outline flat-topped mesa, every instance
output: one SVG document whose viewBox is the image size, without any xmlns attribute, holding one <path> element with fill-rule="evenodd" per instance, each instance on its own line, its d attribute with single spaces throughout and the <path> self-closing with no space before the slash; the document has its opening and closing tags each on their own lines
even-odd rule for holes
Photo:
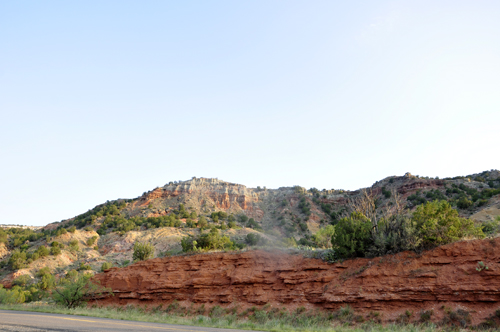
<svg viewBox="0 0 500 332">
<path fill-rule="evenodd" d="M 238 184 L 226 182 L 224 181 L 212 178 L 195 178 L 195 177 L 190 180 L 185 181 L 181 181 L 177 183 L 170 182 L 163 187 L 163 190 L 174 193 L 176 192 L 185 193 L 191 193 L 195 191 L 214 191 L 220 193 L 247 195 L 254 192 L 246 188 L 246 186 Z"/>
<path fill-rule="evenodd" d="M 253 210 L 253 203 L 259 202 L 259 196 L 257 192 L 242 185 L 211 178 L 192 178 L 191 180 L 175 182 L 171 182 L 160 188 L 157 188 L 150 192 L 145 194 L 141 199 L 143 204 L 158 199 L 169 199 L 185 195 L 189 195 L 188 200 L 192 202 L 196 200 L 198 206 L 206 205 L 220 209 L 230 209 L 235 211 L 242 210 Z"/>
</svg>

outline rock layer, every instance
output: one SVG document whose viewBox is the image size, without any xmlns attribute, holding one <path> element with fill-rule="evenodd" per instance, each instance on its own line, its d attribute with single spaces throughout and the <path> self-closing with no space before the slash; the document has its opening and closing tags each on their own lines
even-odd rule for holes
<svg viewBox="0 0 500 332">
<path fill-rule="evenodd" d="M 385 320 L 393 319 L 402 312 L 433 309 L 435 320 L 443 315 L 443 307 L 459 308 L 473 312 L 473 319 L 477 322 L 491 314 L 500 307 L 500 238 L 484 240 L 463 241 L 431 250 L 419 255 L 409 252 L 372 259 L 347 260 L 342 263 L 329 264 L 318 259 L 307 258 L 278 251 L 251 251 L 240 253 L 215 253 L 152 259 L 119 269 L 111 269 L 95 277 L 103 285 L 112 289 L 116 296 L 99 299 L 104 304 L 146 304 L 151 305 L 166 304 L 176 300 L 211 305 L 231 305 L 248 306 L 269 304 L 292 307 L 301 306 L 334 310 L 348 304 L 361 312 L 381 311 Z"/>
</svg>

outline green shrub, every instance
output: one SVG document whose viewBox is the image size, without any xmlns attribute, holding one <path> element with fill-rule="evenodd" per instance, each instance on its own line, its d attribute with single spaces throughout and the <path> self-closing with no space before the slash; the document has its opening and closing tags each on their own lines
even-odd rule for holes
<svg viewBox="0 0 500 332">
<path fill-rule="evenodd" d="M 0 229 L 0 243 L 7 243 L 8 241 L 8 235 L 4 230 Z"/>
<path fill-rule="evenodd" d="M 461 209 L 466 209 L 472 206 L 473 204 L 474 203 L 465 197 L 461 197 L 457 202 L 457 207 L 459 207 Z"/>
<path fill-rule="evenodd" d="M 53 246 L 52 248 L 51 246 L 50 253 L 55 256 L 56 256 L 61 254 L 61 250 L 59 246 Z"/>
<path fill-rule="evenodd" d="M 194 251 L 201 250 L 210 250 L 229 249 L 234 248 L 234 243 L 226 236 L 222 236 L 219 230 L 214 227 L 210 232 L 206 234 L 202 234 L 196 238 L 192 237 L 186 237 L 181 240 L 181 244 L 184 252 Z"/>
<path fill-rule="evenodd" d="M 14 279 L 13 284 L 22 287 L 24 287 L 32 283 L 32 279 L 30 275 L 24 274 Z"/>
<path fill-rule="evenodd" d="M 496 220 L 486 221 L 482 223 L 482 230 L 484 234 L 490 235 L 495 234 L 499 232 L 500 222 L 498 219 Z"/>
<path fill-rule="evenodd" d="M 414 213 L 412 219 L 416 222 L 416 226 L 422 239 L 422 243 L 425 248 L 429 248 L 453 242 L 469 236 L 478 237 L 485 237 L 480 226 L 475 226 L 474 221 L 469 219 L 459 217 L 458 212 L 446 201 L 435 201 L 424 204 L 418 207 Z"/>
<path fill-rule="evenodd" d="M 15 286 L 10 290 L 5 289 L 4 290 L 3 285 L 0 284 L 0 303 L 5 304 L 24 303 L 25 301 L 25 293 L 19 286 Z"/>
<path fill-rule="evenodd" d="M 86 241 L 87 246 L 92 246 L 96 241 L 98 237 L 96 236 L 94 236 L 90 238 Z"/>
<path fill-rule="evenodd" d="M 387 219 L 383 219 L 379 221 L 377 226 L 372 233 L 373 243 L 368 250 L 369 256 L 380 256 L 388 254 L 392 254 L 407 250 L 415 250 L 423 243 L 417 227 L 416 222 L 406 215 L 394 215 Z"/>
<path fill-rule="evenodd" d="M 70 246 L 70 250 L 75 251 L 79 251 L 79 244 L 77 240 L 71 240 L 69 244 Z"/>
<path fill-rule="evenodd" d="M 252 218 L 251 218 L 248 220 L 247 227 L 254 229 L 261 229 L 260 225 Z"/>
<path fill-rule="evenodd" d="M 254 245 L 258 244 L 262 237 L 260 235 L 252 233 L 248 233 L 245 239 L 245 242 L 249 245 Z"/>
<path fill-rule="evenodd" d="M 92 270 L 91 266 L 86 264 L 83 263 L 85 262 L 81 262 L 80 265 L 77 270 L 78 271 Z"/>
<path fill-rule="evenodd" d="M 313 241 L 316 245 L 317 246 L 321 248 L 330 248 L 332 247 L 331 240 L 335 232 L 335 227 L 332 225 L 327 225 L 316 232 L 313 236 Z"/>
<path fill-rule="evenodd" d="M 104 262 L 101 267 L 101 271 L 104 272 L 106 270 L 111 268 L 113 264 L 110 262 Z"/>
<path fill-rule="evenodd" d="M 74 226 L 71 227 L 67 230 L 71 233 L 75 233 L 76 231 L 76 227 Z"/>
<path fill-rule="evenodd" d="M 85 304 L 86 301 L 100 295 L 105 292 L 111 293 L 110 291 L 95 283 L 91 279 L 91 275 L 87 274 L 70 273 L 60 281 L 58 286 L 54 288 L 53 297 L 54 301 L 71 309 L 79 306 Z"/>
<path fill-rule="evenodd" d="M 27 260 L 26 253 L 17 249 L 15 250 L 14 250 L 9 259 L 8 263 L 12 269 L 16 269 L 14 270 L 21 269 L 27 267 Z"/>
<path fill-rule="evenodd" d="M 48 256 L 50 252 L 48 248 L 47 247 L 42 245 L 43 246 L 38 247 L 36 251 L 34 252 L 36 253 L 40 256 L 38 257 L 43 257 Z"/>
<path fill-rule="evenodd" d="M 373 243 L 371 234 L 372 224 L 370 220 L 362 214 L 358 212 L 352 212 L 350 217 L 341 219 L 336 226 L 335 233 L 332 237 L 332 242 L 337 248 L 337 252 L 339 256 L 344 258 L 357 257 L 364 257 L 367 250 Z"/>
<path fill-rule="evenodd" d="M 148 259 L 153 257 L 154 253 L 154 247 L 152 244 L 148 243 L 135 242 L 133 249 L 133 260 L 136 261 L 140 261 Z"/>
<path fill-rule="evenodd" d="M 55 279 L 54 277 L 51 273 L 49 268 L 48 267 L 44 267 L 37 272 L 36 276 L 40 279 L 37 285 L 38 288 L 44 290 L 48 290 L 52 288 L 55 284 Z"/>
<path fill-rule="evenodd" d="M 391 191 L 387 190 L 385 186 L 383 187 L 382 188 L 382 193 L 385 197 L 386 199 L 390 198 L 392 194 L 391 195 Z"/>
</svg>

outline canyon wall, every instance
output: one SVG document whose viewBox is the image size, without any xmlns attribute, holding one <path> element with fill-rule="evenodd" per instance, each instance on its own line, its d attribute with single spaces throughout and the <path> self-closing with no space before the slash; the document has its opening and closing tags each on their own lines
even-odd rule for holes
<svg viewBox="0 0 500 332">
<path fill-rule="evenodd" d="M 129 304 L 152 305 L 167 304 L 175 300 L 199 304 L 247 307 L 257 305 L 285 306 L 292 309 L 300 306 L 333 310 L 349 304 L 359 313 L 380 312 L 386 321 L 392 320 L 405 311 L 434 310 L 434 320 L 442 317 L 446 308 L 467 310 L 472 313 L 473 321 L 478 322 L 500 308 L 500 238 L 458 242 L 419 254 L 408 252 L 371 259 L 357 259 L 331 264 L 322 261 L 279 251 L 255 251 L 227 253 L 210 253 L 154 259 L 137 263 L 125 268 L 113 268 L 94 277 L 103 285 L 112 289 L 115 295 L 99 299 L 102 304 L 124 305 Z"/>
</svg>

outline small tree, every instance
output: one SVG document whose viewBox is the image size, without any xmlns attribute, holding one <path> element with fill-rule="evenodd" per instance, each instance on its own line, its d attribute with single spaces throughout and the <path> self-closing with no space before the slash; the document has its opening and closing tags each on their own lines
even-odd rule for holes
<svg viewBox="0 0 500 332">
<path fill-rule="evenodd" d="M 47 290 L 53 288 L 55 284 L 55 278 L 51 273 L 49 268 L 48 267 L 44 267 L 38 271 L 36 275 L 39 279 L 39 282 L 37 283 L 37 287 L 42 290 Z"/>
<path fill-rule="evenodd" d="M 10 258 L 9 259 L 8 263 L 12 269 L 16 269 L 15 270 L 24 268 L 28 265 L 26 261 L 27 257 L 25 252 L 17 249 L 15 250 L 14 250 Z"/>
<path fill-rule="evenodd" d="M 255 245 L 261 240 L 261 236 L 257 234 L 251 233 L 247 234 L 245 241 L 248 245 Z"/>
<path fill-rule="evenodd" d="M 320 229 L 317 233 L 313 235 L 313 240 L 318 247 L 325 248 L 331 248 L 331 241 L 330 241 L 335 232 L 335 227 L 332 225 L 328 225 L 323 228 Z"/>
<path fill-rule="evenodd" d="M 337 251 L 341 257 L 347 258 L 354 257 L 363 257 L 366 251 L 372 244 L 371 230 L 373 226 L 371 220 L 359 212 L 353 212 L 349 218 L 342 218 L 336 226 L 335 233 L 332 237 L 332 244 L 338 247 Z"/>
<path fill-rule="evenodd" d="M 149 243 L 145 243 L 137 242 L 134 244 L 133 253 L 133 260 L 135 261 L 139 261 L 148 259 L 153 257 L 154 253 L 154 246 Z"/>
<path fill-rule="evenodd" d="M 412 218 L 416 223 L 416 225 L 422 237 L 424 247 L 429 248 L 453 242 L 461 239 L 467 236 L 484 237 L 484 234 L 480 226 L 476 226 L 473 220 L 459 217 L 458 211 L 452 208 L 448 201 L 439 201 L 429 202 L 418 207 L 414 213 Z"/>
<path fill-rule="evenodd" d="M 103 287 L 91 280 L 91 275 L 83 273 L 71 273 L 73 274 L 68 274 L 66 278 L 62 278 L 57 287 L 54 288 L 53 297 L 56 303 L 63 305 L 71 309 L 84 304 L 88 300 L 101 295 L 105 292 L 112 294 L 110 290 Z"/>
<path fill-rule="evenodd" d="M 202 229 L 206 228 L 208 225 L 206 218 L 204 216 L 200 216 L 200 218 L 199 218 L 197 226 L 201 228 Z"/>
</svg>

